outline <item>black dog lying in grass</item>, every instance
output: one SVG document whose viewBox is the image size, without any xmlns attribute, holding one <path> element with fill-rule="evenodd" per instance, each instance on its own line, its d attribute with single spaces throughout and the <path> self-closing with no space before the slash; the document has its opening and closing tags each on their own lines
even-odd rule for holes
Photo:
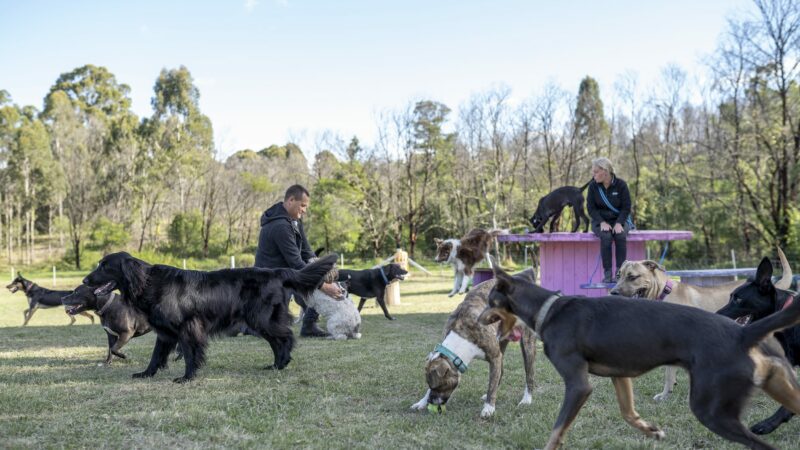
<svg viewBox="0 0 800 450">
<path fill-rule="evenodd" d="M 592 392 L 589 374 L 612 378 L 619 406 L 626 423 L 659 440 L 665 436 L 663 431 L 642 419 L 634 408 L 632 379 L 661 365 L 679 365 L 691 373 L 690 407 L 697 419 L 710 430 L 726 439 L 757 449 L 773 449 L 749 430 L 740 422 L 740 415 L 753 388 L 758 387 L 792 411 L 800 413 L 800 389 L 791 367 L 775 339 L 766 339 L 774 332 L 800 323 L 800 301 L 777 313 L 744 327 L 727 318 L 696 308 L 662 302 L 644 301 L 614 296 L 595 298 L 564 296 L 507 274 L 495 266 L 496 283 L 489 295 L 489 305 L 479 318 L 484 325 L 500 321 L 498 336 L 506 339 L 519 324 L 531 327 L 543 340 L 545 353 L 566 384 L 564 401 L 546 448 L 555 449 L 561 445 L 567 430 Z M 757 286 L 771 285 L 771 266 L 767 258 L 759 266 L 756 279 Z M 755 295 L 755 289 L 741 287 L 738 295 Z"/>
<path fill-rule="evenodd" d="M 758 274 L 764 277 L 768 272 L 771 278 L 759 278 L 740 287 L 731 293 L 730 300 L 726 306 L 719 310 L 718 314 L 734 319 L 739 323 L 745 325 L 749 323 L 763 320 L 768 317 L 772 317 L 787 308 L 794 302 L 798 302 L 797 293 L 776 289 L 771 281 L 772 265 L 759 267 Z M 782 346 L 787 358 L 792 365 L 796 366 L 800 365 L 800 326 L 792 326 L 774 334 Z M 750 428 L 756 434 L 769 434 L 792 417 L 794 413 L 782 405 L 772 416 L 757 423 Z"/>
<path fill-rule="evenodd" d="M 110 365 L 114 356 L 124 359 L 128 357 L 119 350 L 132 338 L 140 336 L 150 332 L 151 328 L 145 315 L 123 301 L 120 295 L 111 292 L 100 295 L 95 295 L 94 289 L 85 285 L 80 285 L 70 294 L 62 298 L 62 302 L 67 308 L 67 314 L 74 315 L 89 310 L 95 311 L 108 337 L 108 351 L 105 364 Z"/>
<path fill-rule="evenodd" d="M 63 296 L 70 294 L 73 291 L 56 290 L 52 290 L 45 288 L 39 286 L 35 283 L 22 277 L 19 272 L 12 282 L 5 287 L 13 294 L 20 289 L 24 292 L 28 300 L 29 308 L 23 312 L 24 318 L 23 326 L 25 327 L 37 309 L 46 309 L 54 307 L 63 307 L 61 300 Z M 86 317 L 89 317 L 94 324 L 94 316 L 89 313 L 84 311 L 79 314 Z M 71 321 L 70 325 L 74 324 L 76 320 L 74 316 L 68 314 Z"/>
<path fill-rule="evenodd" d="M 385 291 L 387 286 L 394 280 L 403 280 L 405 276 L 408 272 L 395 263 L 391 263 L 384 266 L 372 269 L 358 270 L 350 270 L 340 269 L 339 272 L 338 282 L 347 281 L 349 284 L 348 292 L 361 297 L 358 307 L 358 311 L 360 312 L 367 299 L 374 297 L 382 309 L 386 318 L 390 320 L 395 320 L 395 318 L 389 314 L 385 301 Z"/>
<path fill-rule="evenodd" d="M 531 224 L 534 228 L 532 233 L 542 233 L 546 223 L 552 217 L 550 224 L 550 233 L 554 232 L 555 228 L 563 209 L 567 206 L 571 206 L 574 212 L 575 222 L 572 232 L 576 232 L 580 226 L 582 219 L 584 224 L 584 232 L 588 232 L 588 227 L 590 222 L 584 211 L 584 202 L 583 191 L 588 187 L 589 183 L 587 183 L 581 187 L 567 186 L 558 188 L 554 190 L 540 199 L 535 212 L 533 216 L 529 219 Z"/>
<path fill-rule="evenodd" d="M 205 361 L 205 352 L 210 336 L 225 332 L 243 323 L 268 342 L 274 354 L 274 363 L 267 369 L 284 369 L 291 360 L 291 354 L 295 341 L 290 325 L 292 320 L 288 310 L 289 297 L 295 292 L 305 297 L 321 285 L 323 278 L 332 268 L 336 260 L 336 255 L 324 257 L 300 270 L 247 268 L 218 270 L 209 272 L 184 270 L 164 265 L 152 265 L 123 252 L 106 255 L 96 269 L 84 279 L 84 284 L 95 288 L 94 295 L 104 295 L 119 287 L 125 301 L 146 316 L 157 337 L 150 363 L 144 371 L 133 375 L 134 378 L 151 377 L 167 365 L 169 355 L 179 344 L 185 361 L 185 374 L 172 381 L 181 383 L 190 381 Z"/>
</svg>

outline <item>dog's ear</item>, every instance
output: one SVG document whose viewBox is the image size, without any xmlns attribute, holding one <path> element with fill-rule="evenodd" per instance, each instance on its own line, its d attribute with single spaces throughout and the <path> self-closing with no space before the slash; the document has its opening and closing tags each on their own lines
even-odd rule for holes
<svg viewBox="0 0 800 450">
<path fill-rule="evenodd" d="M 487 307 L 479 316 L 477 320 L 483 325 L 489 325 L 498 321 L 503 318 L 496 312 L 495 308 Z"/>
<path fill-rule="evenodd" d="M 514 278 L 504 271 L 496 263 L 493 267 L 495 277 L 497 280 L 495 287 L 496 290 L 505 294 L 509 294 L 513 292 L 514 288 Z"/>
<path fill-rule="evenodd" d="M 132 297 L 139 297 L 143 292 L 147 278 L 142 265 L 139 261 L 132 257 L 128 256 L 120 261 L 121 270 L 126 287 Z"/>
<path fill-rule="evenodd" d="M 654 272 L 657 270 L 666 271 L 664 267 L 654 261 L 648 260 L 644 260 L 646 261 L 642 261 L 643 265 L 652 272 Z M 622 264 L 623 265 L 621 269 L 625 267 L 629 262 L 627 261 Z"/>
<path fill-rule="evenodd" d="M 764 257 L 760 263 L 757 269 L 756 276 L 756 281 L 758 285 L 760 290 L 764 290 L 773 287 L 771 279 L 772 279 L 773 267 L 768 257 Z"/>
<path fill-rule="evenodd" d="M 447 373 L 448 373 L 450 369 L 449 364 L 436 364 L 433 368 L 433 369 L 436 374 L 440 379 L 444 378 Z"/>
</svg>

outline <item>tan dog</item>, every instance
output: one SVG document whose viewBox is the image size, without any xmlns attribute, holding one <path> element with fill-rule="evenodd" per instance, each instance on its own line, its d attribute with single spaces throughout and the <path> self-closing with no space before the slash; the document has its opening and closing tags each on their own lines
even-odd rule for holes
<svg viewBox="0 0 800 450">
<path fill-rule="evenodd" d="M 715 313 L 728 303 L 732 291 L 744 284 L 745 280 L 735 281 L 714 286 L 696 286 L 671 280 L 663 267 L 654 261 L 644 260 L 642 261 L 626 261 L 620 269 L 620 276 L 616 286 L 610 291 L 610 295 L 619 295 L 627 297 L 657 300 L 699 308 L 710 312 Z M 663 401 L 668 399 L 676 382 L 677 367 L 673 366 L 665 366 L 665 382 L 663 392 L 654 396 L 654 400 Z M 779 247 L 778 252 L 783 270 L 782 279 L 775 285 L 780 289 L 788 289 L 792 278 L 792 272 L 784 254 Z"/>
<path fill-rule="evenodd" d="M 510 334 L 508 339 L 498 340 L 498 323 L 487 325 L 480 324 L 477 319 L 488 305 L 488 295 L 497 280 L 492 279 L 479 284 L 472 289 L 447 320 L 444 331 L 443 341 L 428 356 L 425 372 L 429 388 L 424 397 L 410 408 L 421 411 L 429 407 L 442 411 L 443 407 L 459 384 L 462 371 L 460 367 L 465 371 L 472 360 L 476 358 L 486 360 L 489 364 L 489 383 L 480 417 L 487 418 L 494 414 L 497 391 L 502 374 L 504 353 L 510 340 L 519 341 L 525 366 L 526 384 L 523 397 L 519 404 L 530 404 L 534 378 L 534 368 L 536 336 L 528 327 L 521 327 Z M 531 282 L 535 282 L 535 274 L 529 269 L 520 274 Z"/>
</svg>

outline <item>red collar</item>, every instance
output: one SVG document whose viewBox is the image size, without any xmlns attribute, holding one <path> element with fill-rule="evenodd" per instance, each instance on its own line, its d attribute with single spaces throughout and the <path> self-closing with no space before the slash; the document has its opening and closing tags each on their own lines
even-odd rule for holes
<svg viewBox="0 0 800 450">
<path fill-rule="evenodd" d="M 667 279 L 667 281 L 665 285 L 663 290 L 657 298 L 658 301 L 662 301 L 666 299 L 666 298 L 672 291 L 673 287 L 673 283 L 671 279 Z"/>
<path fill-rule="evenodd" d="M 789 295 L 786 300 L 784 304 L 781 309 L 781 310 L 785 310 L 786 309 L 792 304 L 794 300 L 794 296 L 790 295 Z"/>
</svg>

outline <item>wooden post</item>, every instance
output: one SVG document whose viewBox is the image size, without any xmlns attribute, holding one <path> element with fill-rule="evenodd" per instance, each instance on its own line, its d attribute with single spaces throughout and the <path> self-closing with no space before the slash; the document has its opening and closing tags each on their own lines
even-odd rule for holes
<svg viewBox="0 0 800 450">
<path fill-rule="evenodd" d="M 53 287 L 57 286 L 56 285 L 56 266 L 53 266 L 52 271 Z"/>
<path fill-rule="evenodd" d="M 400 292 L 400 281 L 394 281 L 387 286 L 385 293 L 386 305 L 401 305 Z M 408 272 L 408 253 L 399 248 L 395 251 L 394 260 L 399 266 Z"/>
</svg>

